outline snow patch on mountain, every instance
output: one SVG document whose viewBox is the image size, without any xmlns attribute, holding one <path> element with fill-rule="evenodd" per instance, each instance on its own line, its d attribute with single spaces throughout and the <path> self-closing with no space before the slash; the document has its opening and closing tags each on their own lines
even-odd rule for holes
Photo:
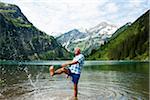
<svg viewBox="0 0 150 100">
<path fill-rule="evenodd" d="M 117 30 L 117 27 L 114 25 L 109 24 L 106 22 L 101 22 L 101 23 L 91 28 L 87 29 L 85 29 L 85 32 L 80 32 L 79 30 L 75 29 L 63 34 L 56 38 L 58 42 L 62 44 L 62 46 L 64 46 L 68 51 L 73 52 L 73 49 L 76 47 L 80 47 L 81 49 L 85 54 L 86 55 L 91 53 L 92 49 L 96 49 L 100 47 L 100 46 L 106 42 L 107 42 L 107 39 L 111 37 L 113 33 Z"/>
</svg>

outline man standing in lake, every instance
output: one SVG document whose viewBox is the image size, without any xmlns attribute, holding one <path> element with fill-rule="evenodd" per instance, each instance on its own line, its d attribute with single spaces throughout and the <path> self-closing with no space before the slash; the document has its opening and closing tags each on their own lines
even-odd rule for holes
<svg viewBox="0 0 150 100">
<path fill-rule="evenodd" d="M 74 97 L 77 98 L 78 90 L 78 82 L 80 77 L 82 66 L 83 68 L 84 60 L 84 56 L 85 55 L 81 54 L 80 48 L 76 48 L 74 52 L 75 54 L 75 56 L 73 60 L 64 64 L 61 65 L 61 68 L 60 68 L 55 71 L 54 70 L 54 66 L 50 66 L 49 71 L 50 69 L 50 74 L 51 76 L 58 75 L 64 73 L 71 77 L 72 77 L 72 81 L 74 85 Z M 70 65 L 69 66 L 69 67 L 66 66 Z"/>
</svg>

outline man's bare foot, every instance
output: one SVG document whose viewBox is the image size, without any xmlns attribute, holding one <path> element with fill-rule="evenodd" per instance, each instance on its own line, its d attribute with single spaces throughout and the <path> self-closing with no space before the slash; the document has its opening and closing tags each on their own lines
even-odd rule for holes
<svg viewBox="0 0 150 100">
<path fill-rule="evenodd" d="M 50 71 L 50 75 L 53 76 L 54 74 L 54 66 L 50 66 L 49 71 Z"/>
</svg>

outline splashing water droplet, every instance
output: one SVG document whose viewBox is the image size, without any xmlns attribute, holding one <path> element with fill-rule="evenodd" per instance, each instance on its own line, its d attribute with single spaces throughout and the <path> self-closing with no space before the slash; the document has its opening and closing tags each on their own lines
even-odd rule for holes
<svg viewBox="0 0 150 100">
<path fill-rule="evenodd" d="M 31 76 L 33 75 L 29 74 L 28 68 L 26 66 L 25 69 L 24 69 L 27 75 L 27 77 L 30 83 L 34 88 L 35 90 L 36 87 L 34 83 L 31 78 Z"/>
</svg>

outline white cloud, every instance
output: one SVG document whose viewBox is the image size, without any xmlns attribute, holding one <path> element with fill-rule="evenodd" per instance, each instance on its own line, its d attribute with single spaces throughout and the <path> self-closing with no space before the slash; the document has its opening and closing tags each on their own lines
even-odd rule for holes
<svg viewBox="0 0 150 100">
<path fill-rule="evenodd" d="M 43 31 L 47 33 L 48 34 L 53 35 L 55 34 L 51 34 L 52 32 L 57 33 L 63 33 L 75 28 L 79 29 L 83 29 L 91 27 L 96 25 L 103 21 L 109 21 L 109 22 L 120 26 L 124 24 L 129 21 L 133 20 L 134 17 L 136 19 L 138 14 L 141 14 L 143 7 L 141 6 L 141 0 L 130 0 L 127 2 L 123 3 L 118 0 L 109 2 L 109 0 L 0 0 L 2 1 L 16 4 L 20 7 L 22 11 L 29 20 L 31 22 L 38 28 Z M 120 16 L 129 14 L 130 12 L 131 17 L 120 17 Z M 122 5 L 127 5 L 127 7 L 123 7 Z M 136 11 L 136 14 L 131 14 Z M 139 1 L 140 1 L 140 2 L 136 2 Z M 134 6 L 134 11 L 133 9 Z M 145 7 L 144 10 L 146 9 Z"/>
<path fill-rule="evenodd" d="M 129 3 L 129 7 L 136 8 L 141 6 L 141 4 L 144 4 L 142 3 L 147 4 L 148 4 L 148 0 L 130 0 Z"/>
<path fill-rule="evenodd" d="M 116 4 L 112 2 L 107 4 L 106 5 L 105 7 L 107 8 L 105 8 L 108 13 L 114 13 L 118 12 L 118 8 Z"/>
<path fill-rule="evenodd" d="M 23 12 L 32 23 L 36 26 L 42 30 L 43 30 L 49 34 L 50 34 L 53 32 L 62 32 L 62 33 L 70 30 L 76 28 L 86 27 L 90 27 L 91 26 L 91 24 L 87 22 L 91 19 L 92 19 L 96 20 L 96 16 L 97 18 L 100 14 L 100 12 L 98 8 L 97 1 L 95 0 L 96 1 L 89 3 L 87 2 L 83 2 L 83 1 L 79 3 L 79 2 L 74 3 L 70 2 L 63 2 L 61 3 L 57 2 L 53 3 L 49 2 L 33 2 L 35 3 L 27 2 L 19 2 L 18 4 L 21 8 Z M 96 23 L 92 24 L 93 25 L 98 23 Z M 103 4 L 102 1 L 101 4 Z"/>
</svg>

